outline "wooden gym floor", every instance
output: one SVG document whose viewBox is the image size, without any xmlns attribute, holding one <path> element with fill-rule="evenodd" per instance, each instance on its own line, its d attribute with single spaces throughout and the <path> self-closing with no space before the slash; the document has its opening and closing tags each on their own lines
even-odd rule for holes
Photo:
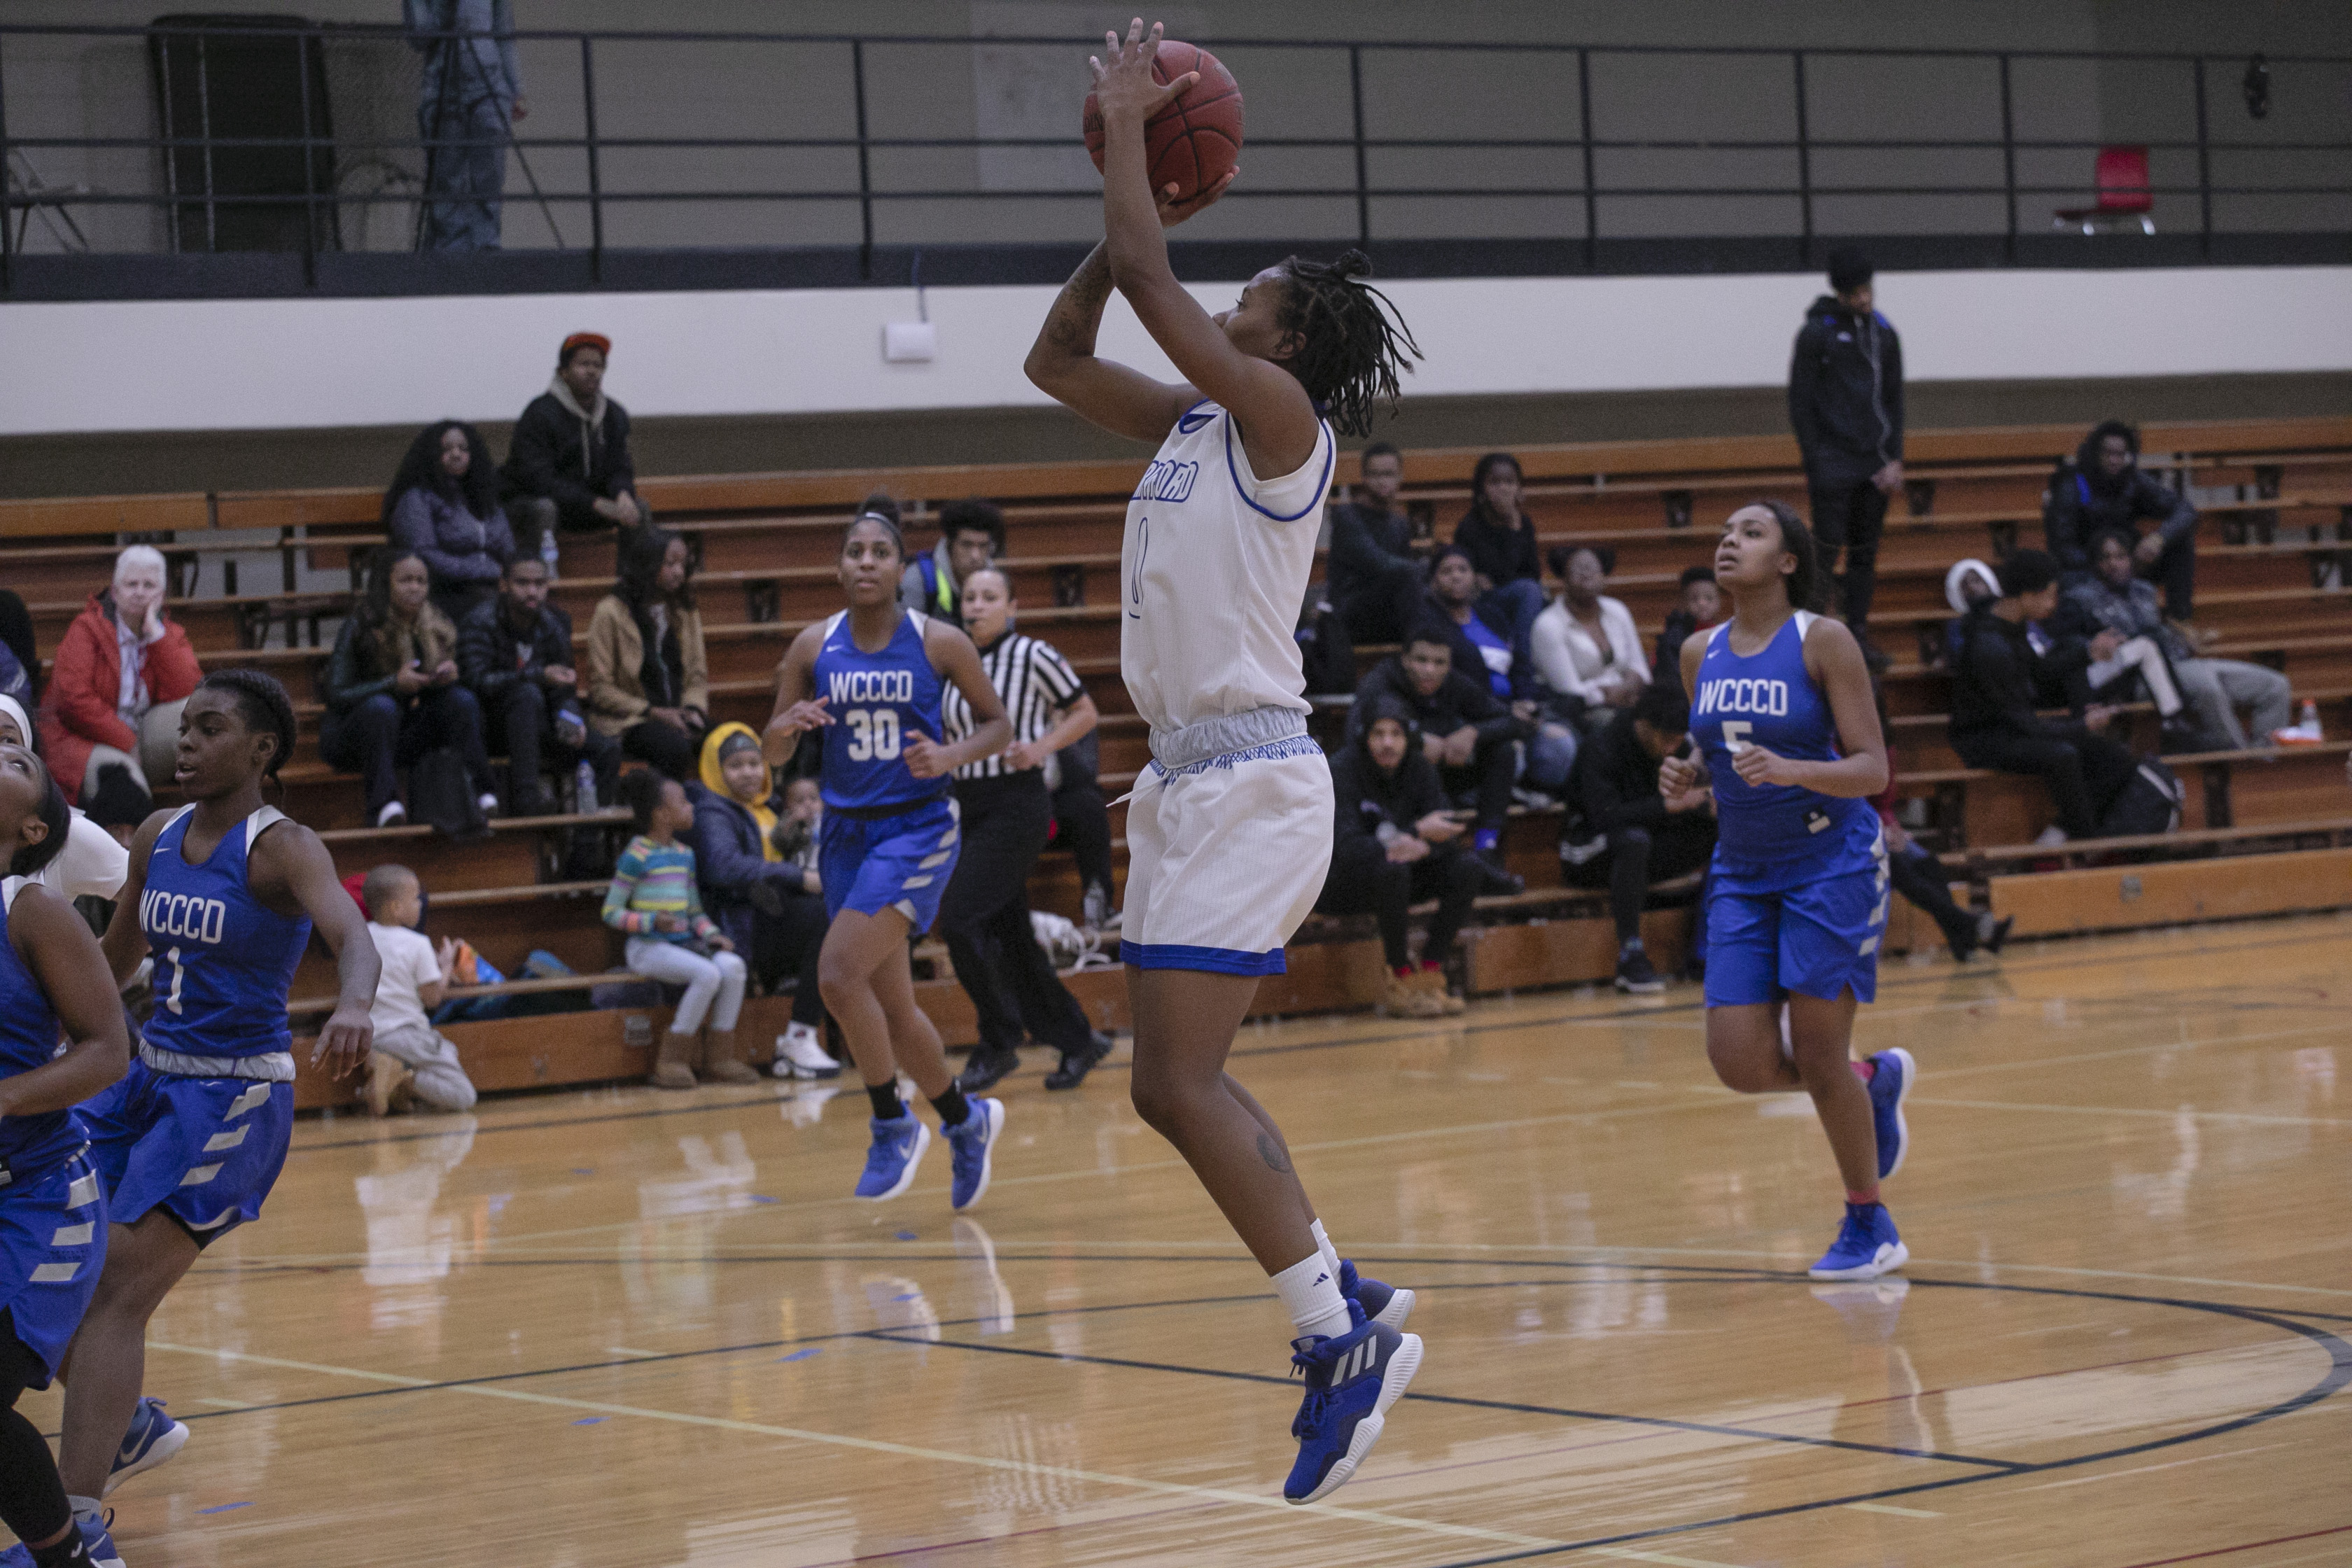
<svg viewBox="0 0 2352 1568">
<path fill-rule="evenodd" d="M 1706 1073 L 1694 991 L 1630 1005 L 1612 994 L 1525 995 L 1437 1028 L 1355 1016 L 1248 1030 L 1235 1068 L 1277 1112 L 1341 1249 L 1418 1291 L 1427 1363 L 1360 1478 L 1311 1510 L 1280 1502 L 1294 1406 L 1278 1309 L 1188 1173 L 1129 1110 L 1118 1061 L 1072 1096 L 1014 1079 L 994 1188 L 968 1222 L 950 1215 L 940 1146 L 910 1195 L 879 1207 L 847 1199 L 866 1138 L 858 1095 L 626 1089 L 502 1101 L 473 1118 L 307 1121 L 264 1219 L 210 1253 L 155 1321 L 148 1383 L 195 1432 L 180 1459 L 118 1493 L 115 1537 L 133 1568 L 349 1564 L 1465 1564 L 1506 1562 L 2265 1568 L 2352 1562 L 2351 1019 L 2344 994 L 2352 919 L 2317 917 L 2017 948 L 2001 965 L 1890 964 L 1858 1039 L 1916 1053 L 1915 1154 L 1888 1193 L 1915 1258 L 1906 1276 L 1864 1286 L 1811 1286 L 1801 1271 L 1830 1239 L 1839 1200 L 1823 1143 L 1802 1098 L 1737 1099 Z M 55 1394 L 26 1405 L 53 1431 Z"/>
</svg>

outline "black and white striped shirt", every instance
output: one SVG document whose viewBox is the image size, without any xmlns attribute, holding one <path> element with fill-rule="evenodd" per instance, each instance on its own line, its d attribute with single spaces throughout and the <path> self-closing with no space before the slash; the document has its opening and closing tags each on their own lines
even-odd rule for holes
<svg viewBox="0 0 2352 1568">
<path fill-rule="evenodd" d="M 1083 683 L 1065 658 L 1047 643 L 1015 633 L 1008 633 L 981 653 L 984 670 L 1012 720 L 1013 742 L 1035 742 L 1054 727 L 1057 716 L 1084 692 Z M 949 682 L 941 693 L 941 716 L 947 740 L 951 744 L 969 735 L 975 726 L 970 706 L 961 690 Z M 958 779 L 996 778 L 1013 773 L 1001 752 L 957 770 Z"/>
</svg>

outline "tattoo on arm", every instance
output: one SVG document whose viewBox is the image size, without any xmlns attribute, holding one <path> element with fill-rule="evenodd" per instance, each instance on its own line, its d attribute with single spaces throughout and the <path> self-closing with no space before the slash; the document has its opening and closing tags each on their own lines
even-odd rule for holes
<svg viewBox="0 0 2352 1568">
<path fill-rule="evenodd" d="M 1045 341 L 1056 349 L 1068 353 L 1091 355 L 1103 310 L 1114 286 L 1106 247 L 1098 244 L 1068 280 L 1051 310 L 1044 332 Z"/>
<path fill-rule="evenodd" d="M 1257 1148 L 1265 1164 L 1275 1173 L 1292 1173 L 1293 1166 L 1286 1148 L 1271 1133 L 1261 1131 L 1257 1139 Z"/>
</svg>

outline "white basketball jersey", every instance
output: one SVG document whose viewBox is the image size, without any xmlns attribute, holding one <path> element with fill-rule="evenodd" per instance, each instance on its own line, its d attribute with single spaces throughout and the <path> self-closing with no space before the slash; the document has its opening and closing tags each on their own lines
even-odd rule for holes
<svg viewBox="0 0 2352 1568">
<path fill-rule="evenodd" d="M 1295 633 L 1308 583 L 1336 456 L 1336 439 L 1325 422 L 1307 462 L 1291 474 L 1261 482 L 1252 473 L 1232 416 L 1205 399 L 1182 414 L 1131 497 L 1122 549 L 1122 675 L 1136 708 L 1155 731 L 1171 731 L 1210 719 L 1270 707 L 1307 713 L 1302 658 Z"/>
</svg>

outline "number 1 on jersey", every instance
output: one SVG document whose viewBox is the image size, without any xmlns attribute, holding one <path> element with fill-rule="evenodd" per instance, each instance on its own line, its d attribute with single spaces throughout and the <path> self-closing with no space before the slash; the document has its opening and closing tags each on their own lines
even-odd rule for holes
<svg viewBox="0 0 2352 1568">
<path fill-rule="evenodd" d="M 181 951 L 175 946 L 166 951 L 165 959 L 173 970 L 171 984 L 163 1001 L 166 1009 L 176 1016 L 183 1013 L 181 997 L 184 976 L 184 968 L 181 961 Z"/>
</svg>

